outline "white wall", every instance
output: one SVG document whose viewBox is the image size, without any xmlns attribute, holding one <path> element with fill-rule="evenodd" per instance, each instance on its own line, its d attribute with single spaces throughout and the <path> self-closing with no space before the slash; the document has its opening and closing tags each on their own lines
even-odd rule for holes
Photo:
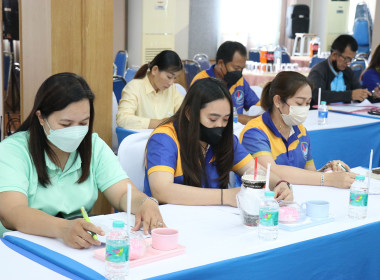
<svg viewBox="0 0 380 280">
<path fill-rule="evenodd" d="M 126 48 L 127 34 L 127 25 L 126 4 L 126 0 L 115 0 L 113 1 L 114 7 L 113 30 L 113 57 L 115 58 L 116 55 L 119 50 L 125 50 Z"/>
<path fill-rule="evenodd" d="M 190 0 L 176 0 L 176 8 L 175 31 L 175 50 L 182 59 L 187 59 L 189 46 L 189 18 L 190 10 L 189 12 L 190 4 Z"/>
</svg>

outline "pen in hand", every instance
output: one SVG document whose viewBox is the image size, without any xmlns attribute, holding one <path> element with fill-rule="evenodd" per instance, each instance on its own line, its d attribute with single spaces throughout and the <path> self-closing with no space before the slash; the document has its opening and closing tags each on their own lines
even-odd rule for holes
<svg viewBox="0 0 380 280">
<path fill-rule="evenodd" d="M 339 162 L 336 164 L 338 165 L 346 172 L 350 172 Z"/>
<path fill-rule="evenodd" d="M 82 206 L 80 210 L 81 210 L 82 215 L 85 221 L 89 222 L 90 224 L 91 222 L 86 211 L 84 207 Z M 92 232 L 91 233 L 91 234 L 94 240 L 98 240 L 98 237 L 96 233 Z"/>
</svg>

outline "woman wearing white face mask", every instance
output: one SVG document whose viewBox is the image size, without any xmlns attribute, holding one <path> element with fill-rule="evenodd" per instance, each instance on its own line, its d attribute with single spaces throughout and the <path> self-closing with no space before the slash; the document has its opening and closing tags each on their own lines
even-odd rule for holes
<svg viewBox="0 0 380 280">
<path fill-rule="evenodd" d="M 293 184 L 321 185 L 332 186 L 342 188 L 349 188 L 353 182 L 355 177 L 355 173 L 345 172 L 340 164 L 349 171 L 349 167 L 341 161 L 332 161 L 327 163 L 320 171 L 330 170 L 335 171 L 330 173 L 318 172 L 315 167 L 312 156 L 311 151 L 310 139 L 307 131 L 302 124 L 307 118 L 312 96 L 312 82 L 298 72 L 289 71 L 285 71 L 278 74 L 273 81 L 269 83 L 264 87 L 261 98 L 261 106 L 266 112 L 261 116 L 250 121 L 243 130 L 240 136 L 240 141 L 253 156 L 258 158 L 258 162 L 265 166 L 270 162 L 272 171 Z"/>
<path fill-rule="evenodd" d="M 32 111 L 16 133 L 0 143 L 0 238 L 6 229 L 19 231 L 30 234 L 60 238 L 68 245 L 75 248 L 86 248 L 92 245 L 100 245 L 99 241 L 93 239 L 89 231 L 101 235 L 105 234 L 101 228 L 76 217 L 81 216 L 80 209 L 83 205 L 88 212 L 92 209 L 101 190 L 112 206 L 120 211 L 126 211 L 127 183 L 132 184 L 132 197 L 131 210 L 136 216 L 135 230 L 143 224 L 146 234 L 152 228 L 164 225 L 157 203 L 138 190 L 132 183 L 122 169 L 117 158 L 103 140 L 96 134 L 92 132 L 94 118 L 93 93 L 83 78 L 71 73 L 61 73 L 52 76 L 43 83 L 37 93 Z"/>
</svg>

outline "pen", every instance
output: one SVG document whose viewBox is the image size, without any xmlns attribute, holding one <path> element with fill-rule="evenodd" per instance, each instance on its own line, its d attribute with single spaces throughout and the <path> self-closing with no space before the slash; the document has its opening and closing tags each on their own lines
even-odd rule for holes
<svg viewBox="0 0 380 280">
<path fill-rule="evenodd" d="M 85 220 L 86 221 L 90 223 L 91 223 L 91 222 L 85 209 L 83 205 L 80 210 L 81 210 L 82 215 Z M 91 232 L 91 234 L 94 240 L 98 240 L 98 237 L 96 233 Z"/>
<path fill-rule="evenodd" d="M 348 171 L 340 162 L 336 163 L 346 172 L 348 172 Z"/>
</svg>

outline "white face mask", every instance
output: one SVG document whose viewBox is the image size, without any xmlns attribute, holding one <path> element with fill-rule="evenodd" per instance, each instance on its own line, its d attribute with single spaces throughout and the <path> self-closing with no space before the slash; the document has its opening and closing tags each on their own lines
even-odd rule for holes
<svg viewBox="0 0 380 280">
<path fill-rule="evenodd" d="M 281 111 L 280 111 L 282 118 L 286 125 L 290 126 L 296 126 L 302 124 L 306 119 L 308 115 L 309 110 L 309 106 L 289 106 L 288 104 L 289 108 L 289 114 L 282 114 Z"/>
<path fill-rule="evenodd" d="M 46 119 L 46 122 L 50 130 L 50 134 L 48 136 L 44 128 L 45 134 L 46 134 L 49 141 L 61 150 L 65 152 L 70 153 L 76 150 L 86 135 L 88 131 L 88 126 L 73 126 L 65 128 L 60 129 L 52 130 L 49 124 Z"/>
</svg>

